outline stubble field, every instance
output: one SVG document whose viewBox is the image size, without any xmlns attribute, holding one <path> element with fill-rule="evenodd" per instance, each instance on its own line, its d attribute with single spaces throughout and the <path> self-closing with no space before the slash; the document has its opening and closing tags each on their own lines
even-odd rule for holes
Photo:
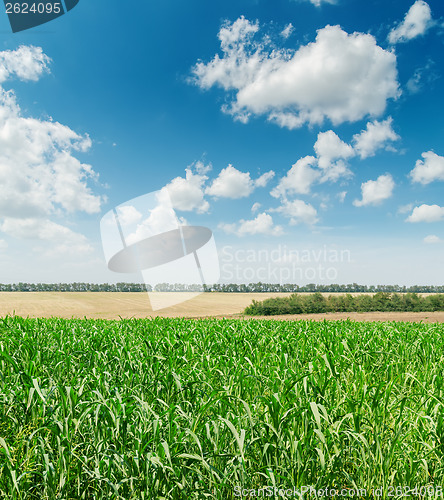
<svg viewBox="0 0 444 500">
<path fill-rule="evenodd" d="M 24 317 L 48 317 L 106 319 L 160 317 L 186 317 L 191 318 L 216 317 L 238 318 L 243 316 L 243 310 L 254 300 L 263 300 L 270 297 L 287 296 L 292 294 L 280 293 L 209 293 L 201 294 L 177 305 L 152 312 L 147 294 L 139 292 L 134 293 L 104 292 L 0 292 L 0 317 L 13 314 Z M 281 317 L 286 320 L 297 319 L 311 319 L 318 320 L 327 319 L 338 320 L 347 318 L 359 321 L 389 321 L 444 322 L 444 312 L 382 312 L 350 313 L 307 314 Z M 193 294 L 179 293 L 155 293 L 156 302 L 167 301 L 176 295 L 180 300 L 189 298 Z M 278 315 L 267 319 L 282 319 Z"/>
</svg>

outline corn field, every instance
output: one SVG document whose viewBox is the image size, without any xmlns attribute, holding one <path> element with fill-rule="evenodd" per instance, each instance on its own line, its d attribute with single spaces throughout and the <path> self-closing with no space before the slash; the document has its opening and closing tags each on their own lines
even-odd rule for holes
<svg viewBox="0 0 444 500">
<path fill-rule="evenodd" d="M 299 489 L 303 486 L 367 489 L 382 487 L 386 499 L 389 486 L 436 486 L 444 484 L 444 325 L 433 324 L 233 320 L 154 319 L 109 321 L 95 320 L 29 319 L 9 317 L 0 320 L 0 498 L 9 500 L 102 499 L 229 499 L 238 497 L 239 488 L 255 490 L 268 486 Z"/>
</svg>

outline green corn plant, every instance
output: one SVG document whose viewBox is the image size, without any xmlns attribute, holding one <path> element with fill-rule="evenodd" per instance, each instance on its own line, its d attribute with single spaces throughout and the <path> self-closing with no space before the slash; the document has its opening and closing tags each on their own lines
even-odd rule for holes
<svg viewBox="0 0 444 500">
<path fill-rule="evenodd" d="M 299 488 L 305 486 L 367 489 L 382 487 L 387 498 L 388 488 L 408 485 L 434 488 L 444 483 L 444 326 L 439 324 L 334 322 L 163 318 L 113 321 L 95 320 L 32 319 L 9 317 L 0 320 L 0 499 L 16 500 L 93 499 L 236 499 L 236 488 L 256 491 L 264 487 Z"/>
</svg>

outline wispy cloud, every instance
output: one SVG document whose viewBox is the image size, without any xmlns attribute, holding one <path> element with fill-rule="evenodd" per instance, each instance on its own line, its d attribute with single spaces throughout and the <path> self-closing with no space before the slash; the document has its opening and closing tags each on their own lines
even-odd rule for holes
<svg viewBox="0 0 444 500">
<path fill-rule="evenodd" d="M 422 0 L 417 0 L 410 8 L 406 14 L 404 20 L 395 28 L 389 33 L 389 42 L 392 44 L 408 41 L 424 34 L 433 24 L 431 10 L 428 4 Z"/>
</svg>

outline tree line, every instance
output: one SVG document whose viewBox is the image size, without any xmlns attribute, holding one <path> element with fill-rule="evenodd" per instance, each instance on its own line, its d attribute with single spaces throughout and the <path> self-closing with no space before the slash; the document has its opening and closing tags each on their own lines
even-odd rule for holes
<svg viewBox="0 0 444 500">
<path fill-rule="evenodd" d="M 239 284 L 234 283 L 205 285 L 197 284 L 188 285 L 180 284 L 159 283 L 153 286 L 145 283 L 128 283 L 124 282 L 112 284 L 106 283 L 99 284 L 78 282 L 70 283 L 28 283 L 21 282 L 14 284 L 0 284 L 0 291 L 7 292 L 15 291 L 24 292 L 54 291 L 63 292 L 144 292 L 148 291 L 171 292 L 220 292 L 243 293 L 282 292 L 291 293 L 369 293 L 374 294 L 379 292 L 388 293 L 444 293 L 444 285 L 417 285 L 413 286 L 387 285 L 360 285 L 355 283 L 349 284 L 331 284 L 327 285 L 315 284 L 302 285 L 292 284 L 274 284 L 258 282 L 259 283 Z"/>
<path fill-rule="evenodd" d="M 270 298 L 263 301 L 255 301 L 244 310 L 245 314 L 254 315 L 274 315 L 335 312 L 366 312 L 381 311 L 386 312 L 390 311 L 409 312 L 444 311 L 444 295 L 438 294 L 420 297 L 417 293 L 409 293 L 403 294 L 395 293 L 379 292 L 373 295 L 363 294 L 353 296 L 349 294 L 342 295 L 326 296 L 318 292 L 309 295 L 302 295 L 294 294 L 288 297 L 278 298 Z"/>
</svg>

